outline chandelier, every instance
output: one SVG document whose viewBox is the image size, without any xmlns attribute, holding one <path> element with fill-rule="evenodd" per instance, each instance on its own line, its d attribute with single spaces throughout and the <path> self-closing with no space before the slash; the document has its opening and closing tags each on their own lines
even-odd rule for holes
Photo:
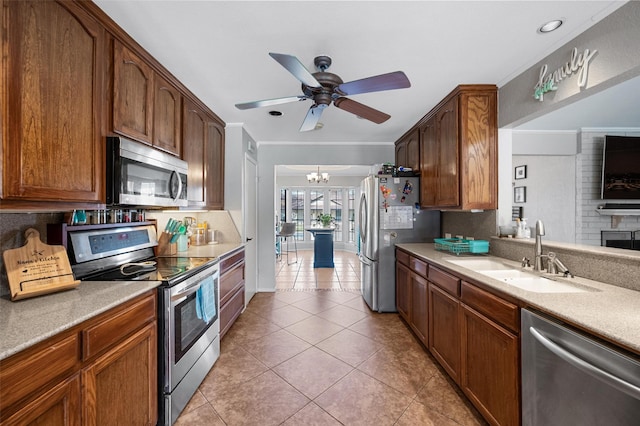
<svg viewBox="0 0 640 426">
<path fill-rule="evenodd" d="M 318 171 L 306 175 L 307 179 L 309 183 L 328 183 L 329 179 L 329 174 L 325 172 L 321 173 L 320 172 L 319 165 L 318 167 Z"/>
</svg>

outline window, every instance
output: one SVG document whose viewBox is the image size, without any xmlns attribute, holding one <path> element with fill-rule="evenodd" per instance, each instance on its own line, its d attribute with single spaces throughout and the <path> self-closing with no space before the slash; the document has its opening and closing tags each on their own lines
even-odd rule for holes
<svg viewBox="0 0 640 426">
<path fill-rule="evenodd" d="M 347 241 L 351 243 L 355 243 L 355 225 L 356 227 L 355 220 L 355 200 L 356 190 L 353 188 L 348 188 L 347 191 L 347 195 L 348 225 L 348 232 Z"/>
<path fill-rule="evenodd" d="M 318 224 L 317 217 L 324 212 L 324 190 L 310 190 L 310 216 L 311 226 Z"/>
<path fill-rule="evenodd" d="M 334 219 L 336 230 L 333 235 L 334 242 L 350 244 L 356 244 L 355 199 L 359 189 L 353 187 L 345 188 L 314 188 L 280 188 L 280 209 L 277 214 L 281 222 L 296 222 L 296 239 L 300 241 L 312 241 L 311 233 L 305 232 L 306 228 L 320 225 L 316 218 L 323 213 L 330 214 Z"/>
<path fill-rule="evenodd" d="M 290 190 L 291 196 L 291 217 L 290 222 L 296 222 L 296 229 L 295 238 L 298 240 L 304 240 L 304 222 L 305 214 L 304 216 L 305 202 L 305 190 Z"/>
<path fill-rule="evenodd" d="M 342 197 L 343 189 L 329 189 L 329 196 L 330 202 L 329 209 L 330 209 L 329 213 L 334 220 L 336 230 L 333 235 L 334 241 L 342 241 Z"/>
</svg>

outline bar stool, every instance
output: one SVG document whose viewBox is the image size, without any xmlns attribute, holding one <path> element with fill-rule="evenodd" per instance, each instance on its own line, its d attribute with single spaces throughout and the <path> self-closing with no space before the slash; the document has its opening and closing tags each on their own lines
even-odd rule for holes
<svg viewBox="0 0 640 426">
<path fill-rule="evenodd" d="M 297 241 L 295 237 L 296 223 L 288 223 L 286 222 L 282 224 L 280 231 L 276 235 L 280 240 L 280 258 L 283 251 L 286 253 L 288 265 L 295 263 L 297 263 L 298 259 L 297 246 Z M 295 252 L 295 261 L 290 263 L 289 260 L 289 251 Z M 294 244 L 294 250 L 289 250 L 289 238 L 293 238 Z M 282 240 L 286 241 L 286 250 L 283 250 Z"/>
</svg>

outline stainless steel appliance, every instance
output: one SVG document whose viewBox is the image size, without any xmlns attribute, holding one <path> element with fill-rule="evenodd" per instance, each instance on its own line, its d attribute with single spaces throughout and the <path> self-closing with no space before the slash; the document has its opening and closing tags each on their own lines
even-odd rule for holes
<svg viewBox="0 0 640 426">
<path fill-rule="evenodd" d="M 568 328 L 560 323 L 523 308 L 521 313 L 522 339 L 522 425 L 527 426 L 539 426 L 568 425 L 595 426 L 606 425 L 625 426 L 638 425 L 640 417 L 640 360 L 632 355 L 622 353 Z"/>
<path fill-rule="evenodd" d="M 372 310 L 380 312 L 396 312 L 395 289 L 395 244 L 411 242 L 431 242 L 440 235 L 440 212 L 419 210 L 419 177 L 394 177 L 390 175 L 378 175 L 365 178 L 361 184 L 361 196 L 359 206 L 359 255 L 361 266 L 361 289 L 364 300 Z"/>
<path fill-rule="evenodd" d="M 187 176 L 188 166 L 186 162 L 174 156 L 155 149 L 149 146 L 120 137 L 107 137 L 107 157 L 106 161 L 107 181 L 107 189 L 106 200 L 108 205 L 153 206 L 165 207 L 180 206 L 187 206 Z"/>
<path fill-rule="evenodd" d="M 52 236 L 54 240 L 70 242 L 67 247 L 75 277 L 85 281 L 97 281 L 146 280 L 161 281 L 158 290 L 158 370 L 159 424 L 170 425 L 175 421 L 219 356 L 220 352 L 219 289 L 219 267 L 217 258 L 203 257 L 154 257 L 153 247 L 157 245 L 157 234 L 153 224 L 141 223 L 134 226 L 127 224 L 92 225 L 69 228 L 61 225 L 62 233 L 66 228 L 68 236 Z M 51 226 L 47 232 L 55 233 Z"/>
</svg>

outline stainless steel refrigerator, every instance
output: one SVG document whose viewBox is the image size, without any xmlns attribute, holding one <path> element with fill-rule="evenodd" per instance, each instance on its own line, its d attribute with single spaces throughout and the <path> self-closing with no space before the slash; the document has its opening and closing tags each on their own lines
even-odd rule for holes
<svg viewBox="0 0 640 426">
<path fill-rule="evenodd" d="M 361 184 L 361 196 L 359 206 L 359 254 L 361 269 L 361 289 L 364 300 L 373 311 L 384 312 L 396 312 L 395 289 L 395 244 L 413 242 L 431 242 L 440 235 L 440 211 L 419 210 L 419 177 L 393 177 L 389 174 L 365 177 Z"/>
</svg>

